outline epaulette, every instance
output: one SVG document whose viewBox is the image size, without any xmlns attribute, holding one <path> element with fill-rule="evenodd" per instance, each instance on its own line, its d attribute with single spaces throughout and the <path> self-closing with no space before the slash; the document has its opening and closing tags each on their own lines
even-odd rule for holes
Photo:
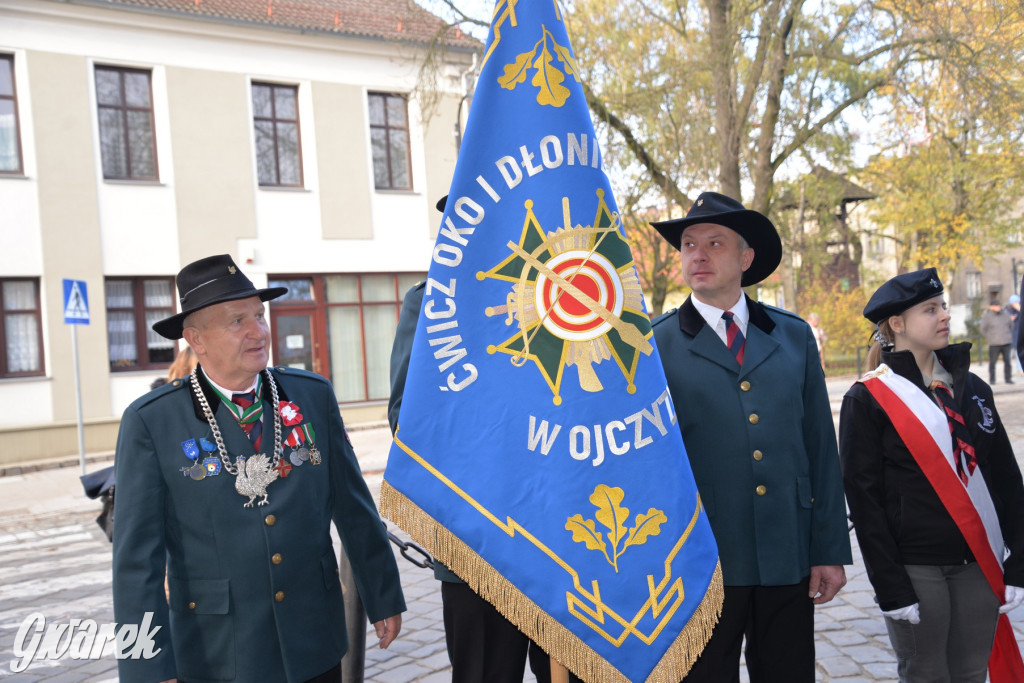
<svg viewBox="0 0 1024 683">
<path fill-rule="evenodd" d="M 286 366 L 273 366 L 273 370 L 275 374 L 287 375 L 293 377 L 298 377 L 315 380 L 325 384 L 330 385 L 329 380 L 319 374 L 309 371 Z"/>
<path fill-rule="evenodd" d="M 800 321 L 802 322 L 806 322 L 802 317 L 795 313 L 791 311 L 771 305 L 765 304 L 759 302 L 764 309 L 773 311 Z"/>
<path fill-rule="evenodd" d="M 132 402 L 131 407 L 139 408 L 181 389 L 188 386 L 188 378 L 182 378 L 173 380 L 147 392 Z"/>
<path fill-rule="evenodd" d="M 678 308 L 675 308 L 663 313 L 657 317 L 652 321 L 652 327 L 656 326 L 660 323 L 677 315 Z"/>
</svg>

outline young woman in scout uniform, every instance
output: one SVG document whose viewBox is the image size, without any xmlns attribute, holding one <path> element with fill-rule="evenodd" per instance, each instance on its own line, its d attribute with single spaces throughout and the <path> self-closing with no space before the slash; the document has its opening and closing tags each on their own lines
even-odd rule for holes
<svg viewBox="0 0 1024 683">
<path fill-rule="evenodd" d="M 985 682 L 988 667 L 993 683 L 1024 681 L 1024 667 L 1006 614 L 1024 600 L 1024 495 L 1022 477 L 988 385 L 970 371 L 970 343 L 949 344 L 949 316 L 943 300 L 943 287 L 933 267 L 893 277 L 875 292 L 864 309 L 864 316 L 877 326 L 869 364 L 876 368 L 857 381 L 843 399 L 840 421 L 840 455 L 847 498 L 864 561 L 898 661 L 900 681 Z"/>
</svg>

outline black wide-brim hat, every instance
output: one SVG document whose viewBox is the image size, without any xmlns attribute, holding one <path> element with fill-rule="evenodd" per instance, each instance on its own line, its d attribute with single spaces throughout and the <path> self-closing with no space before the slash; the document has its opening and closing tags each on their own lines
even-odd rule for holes
<svg viewBox="0 0 1024 683">
<path fill-rule="evenodd" d="M 901 314 L 913 306 L 926 300 L 942 294 L 944 289 L 936 269 L 932 267 L 898 275 L 887 281 L 874 292 L 863 310 L 863 316 L 876 325 L 892 316 Z"/>
<path fill-rule="evenodd" d="M 684 218 L 650 223 L 672 246 L 679 250 L 683 231 L 691 225 L 709 223 L 724 226 L 739 234 L 754 251 L 754 258 L 749 268 L 743 274 L 740 285 L 744 287 L 759 283 L 772 274 L 781 262 L 782 254 L 781 239 L 773 223 L 766 217 L 757 211 L 745 209 L 741 203 L 727 196 L 714 192 L 701 193 Z"/>
<path fill-rule="evenodd" d="M 230 255 L 224 254 L 204 258 L 187 265 L 178 273 L 176 281 L 180 299 L 181 312 L 153 324 L 152 329 L 163 337 L 176 340 L 182 338 L 184 320 L 191 313 L 215 304 L 257 296 L 263 301 L 270 301 L 288 292 L 288 287 L 274 287 L 259 289 L 237 268 Z"/>
</svg>

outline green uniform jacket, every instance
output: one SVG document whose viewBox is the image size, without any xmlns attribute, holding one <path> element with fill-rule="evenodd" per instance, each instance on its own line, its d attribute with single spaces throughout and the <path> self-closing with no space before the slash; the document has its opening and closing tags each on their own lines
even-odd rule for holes
<svg viewBox="0 0 1024 683">
<path fill-rule="evenodd" d="M 851 564 L 852 560 L 834 425 L 817 350 L 809 325 L 796 316 L 783 310 L 758 304 L 748 297 L 749 321 L 742 367 L 688 299 L 681 308 L 656 319 L 653 330 L 692 470 L 718 544 L 725 585 L 793 585 L 809 574 L 810 566 Z"/>
<path fill-rule="evenodd" d="M 140 624 L 150 611 L 159 653 L 153 659 L 119 659 L 120 679 L 136 683 L 179 677 L 190 681 L 305 681 L 337 665 L 348 646 L 338 565 L 329 530 L 332 518 L 354 569 L 358 591 L 371 622 L 405 611 L 397 566 L 383 527 L 347 437 L 331 385 L 318 375 L 287 368 L 274 368 L 280 396 L 298 406 L 302 425 L 312 425 L 322 464 L 307 461 L 267 486 L 268 505 L 243 508 L 247 499 L 234 490 L 235 477 L 222 469 L 218 475 L 195 480 L 181 471 L 193 464 L 185 450 L 199 447 L 199 461 L 218 454 L 203 449 L 213 443 L 212 432 L 186 380 L 172 382 L 136 400 L 123 414 L 116 452 L 115 529 L 113 543 L 113 583 L 115 618 L 119 624 Z M 213 409 L 231 460 L 238 454 L 253 455 L 253 446 L 231 413 L 203 380 L 204 393 Z M 274 433 L 269 390 L 264 376 L 263 452 L 271 454 Z M 170 593 L 169 606 L 164 593 L 165 562 L 168 569 Z M 282 425 L 283 440 L 293 428 Z M 293 449 L 285 445 L 283 464 Z"/>
</svg>

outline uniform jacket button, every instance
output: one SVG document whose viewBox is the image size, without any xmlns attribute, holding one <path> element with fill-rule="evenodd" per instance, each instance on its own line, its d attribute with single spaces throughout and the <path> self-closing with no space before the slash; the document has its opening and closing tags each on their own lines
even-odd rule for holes
<svg viewBox="0 0 1024 683">
<path fill-rule="evenodd" d="M 270 514 L 265 517 L 265 524 L 268 526 L 274 526 L 276 523 L 276 517 L 274 514 Z"/>
<path fill-rule="evenodd" d="M 271 560 L 273 564 L 277 565 L 281 564 L 282 560 L 283 559 L 281 554 L 280 553 L 276 553 L 272 555 Z"/>
<path fill-rule="evenodd" d="M 196 607 L 196 603 L 193 601 L 188 603 L 188 609 L 190 610 L 194 610 Z"/>
<path fill-rule="evenodd" d="M 750 382 L 745 380 L 740 383 L 740 389 L 745 392 L 749 391 L 751 387 Z"/>
<path fill-rule="evenodd" d="M 763 459 L 763 455 L 762 451 L 758 450 L 754 450 L 752 456 L 755 461 L 760 461 Z"/>
<path fill-rule="evenodd" d="M 279 603 L 284 601 L 285 595 L 284 591 L 277 591 L 274 596 L 275 601 Z"/>
<path fill-rule="evenodd" d="M 766 494 L 766 487 L 763 485 L 758 485 L 755 490 L 758 496 L 763 496 Z"/>
<path fill-rule="evenodd" d="M 753 413 L 749 415 L 748 419 L 750 423 L 756 425 L 759 421 L 759 416 L 755 413 Z"/>
</svg>

